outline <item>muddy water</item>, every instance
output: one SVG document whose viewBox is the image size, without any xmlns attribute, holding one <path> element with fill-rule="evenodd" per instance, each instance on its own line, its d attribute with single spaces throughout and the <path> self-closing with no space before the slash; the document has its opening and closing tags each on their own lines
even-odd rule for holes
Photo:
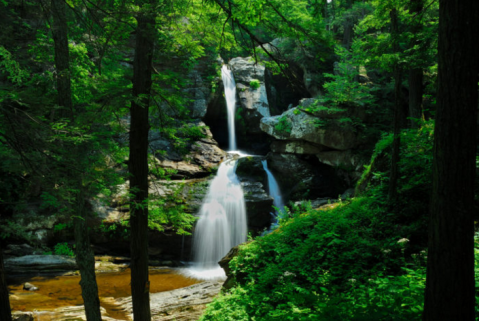
<svg viewBox="0 0 479 321">
<path fill-rule="evenodd" d="M 81 295 L 80 280 L 80 276 L 37 276 L 39 277 L 20 278 L 16 278 L 9 280 L 10 300 L 12 310 L 21 311 L 50 311 L 56 308 L 68 306 L 83 305 L 83 301 Z M 117 298 L 126 297 L 131 295 L 130 282 L 130 269 L 120 272 L 97 273 L 97 280 L 101 305 L 107 311 L 109 316 L 116 319 L 127 320 L 126 315 L 114 305 L 112 298 Z M 176 289 L 185 287 L 199 282 L 193 279 L 187 278 L 177 273 L 171 269 L 156 269 L 150 271 L 150 292 L 154 293 Z M 23 283 L 28 282 L 39 288 L 39 290 L 32 292 L 23 290 Z"/>
</svg>

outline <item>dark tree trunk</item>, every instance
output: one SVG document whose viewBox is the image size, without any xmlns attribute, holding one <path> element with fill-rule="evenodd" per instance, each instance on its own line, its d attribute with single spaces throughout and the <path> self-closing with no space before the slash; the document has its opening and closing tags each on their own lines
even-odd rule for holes
<svg viewBox="0 0 479 321">
<path fill-rule="evenodd" d="M 148 208 L 146 203 L 148 196 L 148 136 L 149 126 L 148 111 L 150 101 L 152 66 L 154 28 L 155 20 L 150 12 L 141 12 L 137 18 L 136 46 L 135 51 L 133 85 L 133 95 L 136 99 L 131 102 L 131 117 L 129 158 L 130 192 L 133 196 L 131 200 L 130 210 L 131 216 L 130 220 L 131 230 L 131 283 L 133 312 L 135 321 L 151 320 L 149 297 L 148 252 Z"/>
<path fill-rule="evenodd" d="M 3 256 L 3 249 L 0 243 L 0 321 L 12 321 L 11 309 L 10 305 L 8 288 L 6 283 L 4 263 Z"/>
<path fill-rule="evenodd" d="M 67 30 L 68 30 L 66 13 L 65 0 L 51 0 L 51 7 L 53 22 L 51 30 L 54 42 L 56 77 L 58 105 L 64 107 L 66 110 L 61 112 L 61 117 L 66 116 L 66 111 L 67 109 L 72 119 L 73 119 L 73 110 L 70 73 L 69 64 L 69 54 Z"/>
<path fill-rule="evenodd" d="M 397 198 L 397 183 L 399 175 L 399 170 L 398 165 L 400 157 L 399 155 L 400 151 L 400 135 L 401 125 L 403 118 L 401 104 L 401 69 L 398 63 L 396 61 L 394 68 L 394 78 L 395 82 L 394 99 L 394 123 L 392 152 L 388 196 L 388 200 L 390 204 L 394 203 Z M 392 9 L 390 14 L 391 18 L 391 22 L 393 43 L 393 50 L 396 54 L 399 50 L 398 37 L 399 32 L 398 27 L 398 18 L 396 9 Z"/>
<path fill-rule="evenodd" d="M 101 320 L 100 304 L 98 295 L 98 291 L 95 274 L 94 256 L 89 243 L 88 229 L 85 222 L 86 218 L 84 207 L 84 198 L 80 191 L 76 196 L 76 209 L 78 217 L 73 219 L 75 233 L 76 251 L 77 255 L 76 260 L 79 266 L 81 277 L 80 283 L 84 302 L 86 316 L 88 321 L 96 321 Z M 58 105 L 63 107 L 69 111 L 72 122 L 74 117 L 71 95 L 71 83 L 69 67 L 68 29 L 66 17 L 66 6 L 64 0 L 51 0 L 51 6 L 53 22 L 52 31 L 54 41 L 55 59 L 55 65 L 57 73 L 57 81 Z M 70 154 L 79 155 L 83 152 L 78 147 L 74 147 Z M 81 189 L 81 178 L 78 182 L 77 188 Z M 72 176 L 76 174 L 68 173 L 67 175 Z"/>
<path fill-rule="evenodd" d="M 412 67 L 409 72 L 409 77 L 408 81 L 409 85 L 409 117 L 411 118 L 410 123 L 410 128 L 418 128 L 419 126 L 416 120 L 422 118 L 422 103 L 423 89 L 422 85 L 423 79 L 423 72 L 422 68 Z M 423 9 L 423 0 L 410 0 L 410 12 L 418 15 Z M 413 35 L 416 35 L 421 29 L 421 25 L 417 16 L 416 15 L 411 26 L 411 31 Z M 411 47 L 417 44 L 417 40 L 415 36 L 414 37 L 411 42 Z"/>
<path fill-rule="evenodd" d="M 85 206 L 85 201 L 81 193 L 77 196 L 76 213 L 80 216 L 74 217 L 74 232 L 76 249 L 75 247 L 76 260 L 81 274 L 81 279 L 80 283 L 82 290 L 82 296 L 84 303 L 86 317 L 88 321 L 95 320 L 101 320 L 100 302 L 98 295 L 98 288 L 96 280 L 94 254 L 90 246 L 90 242 L 88 228 L 86 222 L 87 214 L 87 210 Z"/>
<path fill-rule="evenodd" d="M 349 19 L 347 19 L 344 24 L 343 26 L 344 28 L 344 32 L 343 37 L 342 44 L 345 48 L 350 49 L 351 44 L 353 35 L 353 29 L 354 25 L 352 21 Z"/>
<path fill-rule="evenodd" d="M 476 142 L 478 90 L 478 64 L 479 48 L 476 40 L 479 27 L 479 0 L 461 1 L 440 0 L 439 19 L 438 76 L 438 86 L 437 107 L 435 124 L 433 174 L 433 187 L 430 212 L 427 275 L 423 320 L 474 320 L 475 287 L 474 270 L 474 224 L 473 219 Z"/>
<path fill-rule="evenodd" d="M 423 78 L 423 70 L 420 68 L 416 68 L 409 71 L 409 77 L 408 81 L 409 85 L 409 107 L 410 127 L 413 128 L 418 128 L 419 124 L 417 123 L 417 119 L 422 119 L 422 102 L 423 90 L 422 86 Z"/>
</svg>

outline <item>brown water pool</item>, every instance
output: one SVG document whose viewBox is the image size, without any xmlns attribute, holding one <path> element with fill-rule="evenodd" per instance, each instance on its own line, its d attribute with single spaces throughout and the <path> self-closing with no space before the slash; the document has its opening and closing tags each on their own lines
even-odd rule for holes
<svg viewBox="0 0 479 321">
<path fill-rule="evenodd" d="M 16 277 L 9 280 L 10 300 L 12 311 L 33 311 L 37 310 L 46 311 L 50 311 L 56 308 L 68 306 L 83 305 L 83 300 L 81 296 L 80 278 L 79 274 L 74 276 L 47 276 L 25 277 Z M 109 315 L 114 318 L 126 320 L 126 316 L 119 312 L 111 302 L 113 300 L 105 300 L 105 298 L 116 298 L 127 297 L 131 295 L 130 282 L 130 269 L 119 272 L 96 273 L 100 299 L 102 307 L 106 309 Z M 199 281 L 184 276 L 171 269 L 154 269 L 149 271 L 150 288 L 150 292 L 154 293 L 172 290 L 184 287 L 198 283 Z M 23 290 L 23 283 L 28 282 L 39 288 L 39 290 L 34 292 Z"/>
</svg>

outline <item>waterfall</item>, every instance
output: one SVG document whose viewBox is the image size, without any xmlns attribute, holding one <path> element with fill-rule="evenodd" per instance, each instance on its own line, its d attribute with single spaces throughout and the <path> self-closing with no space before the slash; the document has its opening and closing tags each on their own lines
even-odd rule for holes
<svg viewBox="0 0 479 321">
<path fill-rule="evenodd" d="M 221 164 L 215 177 L 210 184 L 207 194 L 199 213 L 199 219 L 196 225 L 194 236 L 194 266 L 189 270 L 188 274 L 196 278 L 206 280 L 224 278 L 224 271 L 220 267 L 217 262 L 226 255 L 231 248 L 247 240 L 247 229 L 245 204 L 243 192 L 237 176 L 235 172 L 236 166 L 236 160 L 232 159 L 228 159 Z"/>
<path fill-rule="evenodd" d="M 223 65 L 221 70 L 222 74 L 222 78 L 224 86 L 224 93 L 226 101 L 227 107 L 228 134 L 229 136 L 229 150 L 234 152 L 237 148 L 236 142 L 235 127 L 235 121 L 236 99 L 236 86 L 232 71 L 228 69 L 227 65 Z"/>
<path fill-rule="evenodd" d="M 269 193 L 272 198 L 273 196 L 273 205 L 280 210 L 283 210 L 284 206 L 284 204 L 280 190 L 277 182 L 274 176 L 269 169 L 267 165 L 267 160 L 263 160 L 262 163 L 264 169 L 267 174 L 268 186 Z M 274 216 L 275 222 L 273 223 L 276 223 L 278 211 L 276 210 L 273 216 Z"/>
<path fill-rule="evenodd" d="M 239 180 L 235 172 L 237 162 L 229 153 L 227 159 L 220 164 L 217 174 L 211 182 L 206 196 L 199 212 L 199 219 L 196 225 L 193 240 L 194 259 L 193 266 L 185 271 L 185 275 L 204 280 L 225 279 L 225 273 L 218 263 L 229 251 L 233 247 L 247 240 L 247 232 L 246 211 L 243 191 Z M 229 143 L 229 150 L 242 156 L 242 152 L 236 151 L 235 122 L 236 89 L 232 72 L 223 64 L 222 71 L 227 107 Z"/>
</svg>

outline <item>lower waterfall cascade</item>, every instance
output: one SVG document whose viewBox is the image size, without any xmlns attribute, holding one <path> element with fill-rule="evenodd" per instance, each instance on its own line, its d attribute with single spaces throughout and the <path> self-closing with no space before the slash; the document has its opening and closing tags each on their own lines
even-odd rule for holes
<svg viewBox="0 0 479 321">
<path fill-rule="evenodd" d="M 243 191 L 235 171 L 237 163 L 235 159 L 227 159 L 221 164 L 215 177 L 210 184 L 207 194 L 199 213 L 199 219 L 196 225 L 194 236 L 194 262 L 192 268 L 188 269 L 188 274 L 193 277 L 205 280 L 223 279 L 225 276 L 223 269 L 218 265 L 218 261 L 226 255 L 231 248 L 247 240 L 247 228 L 246 211 Z"/>
<path fill-rule="evenodd" d="M 277 221 L 278 210 L 280 211 L 283 210 L 285 205 L 283 199 L 279 186 L 274 176 L 270 170 L 269 169 L 267 164 L 267 160 L 263 160 L 262 162 L 263 168 L 267 174 L 268 188 L 269 195 L 274 198 L 273 202 L 273 206 L 278 209 L 272 214 L 274 220 L 273 222 L 273 226 Z"/>
</svg>

